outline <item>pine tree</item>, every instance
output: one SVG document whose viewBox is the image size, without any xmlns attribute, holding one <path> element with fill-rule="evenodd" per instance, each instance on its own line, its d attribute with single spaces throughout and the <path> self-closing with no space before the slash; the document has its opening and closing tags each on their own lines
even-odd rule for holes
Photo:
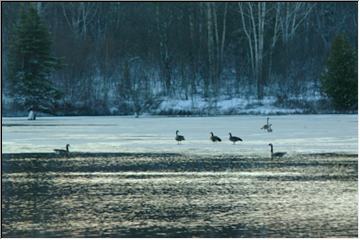
<svg viewBox="0 0 360 240">
<path fill-rule="evenodd" d="M 53 87 L 50 78 L 52 73 L 59 65 L 59 61 L 55 58 L 51 56 L 51 41 L 49 32 L 41 20 L 37 12 L 34 8 L 31 7 L 27 10 L 23 9 L 21 15 L 20 20 L 15 29 L 14 36 L 10 47 L 9 60 L 9 69 L 10 91 L 16 104 L 22 108 L 30 111 L 51 112 L 56 101 L 60 96 L 60 92 Z"/>
<path fill-rule="evenodd" d="M 338 35 L 334 40 L 331 48 L 329 57 L 327 61 L 326 70 L 321 79 L 322 87 L 323 90 L 331 100 L 336 110 L 357 110 L 357 104 L 357 58 L 356 51 L 352 48 L 346 39 L 344 35 Z"/>
</svg>

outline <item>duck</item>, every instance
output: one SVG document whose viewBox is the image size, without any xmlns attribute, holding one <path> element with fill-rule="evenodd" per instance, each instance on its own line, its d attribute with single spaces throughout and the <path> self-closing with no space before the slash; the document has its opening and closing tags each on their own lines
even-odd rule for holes
<svg viewBox="0 0 360 240">
<path fill-rule="evenodd" d="M 229 139 L 232 143 L 233 142 L 234 145 L 237 141 L 244 141 L 240 138 L 235 136 L 231 136 L 233 135 L 229 132 Z"/>
<path fill-rule="evenodd" d="M 273 144 L 271 143 L 269 143 L 269 145 L 271 148 L 271 159 L 275 158 L 273 157 L 278 157 L 278 158 L 282 157 L 286 154 L 288 153 L 286 152 L 275 152 L 274 154 L 273 149 Z"/>
<path fill-rule="evenodd" d="M 179 130 L 176 130 L 176 135 L 175 139 L 178 143 L 179 145 L 180 142 L 185 140 L 184 136 L 178 134 L 179 132 Z"/>
<path fill-rule="evenodd" d="M 69 150 L 70 144 L 66 144 L 66 150 L 62 149 L 52 149 L 54 150 L 56 154 L 66 154 L 66 156 L 69 152 Z"/>
<path fill-rule="evenodd" d="M 222 141 L 219 137 L 214 135 L 213 132 L 210 132 L 211 136 L 210 135 L 210 140 L 213 142 L 221 142 Z"/>
<path fill-rule="evenodd" d="M 261 129 L 269 131 L 267 132 L 272 132 L 272 127 L 271 129 L 272 124 L 269 124 L 269 117 L 267 117 L 267 122 Z"/>
</svg>

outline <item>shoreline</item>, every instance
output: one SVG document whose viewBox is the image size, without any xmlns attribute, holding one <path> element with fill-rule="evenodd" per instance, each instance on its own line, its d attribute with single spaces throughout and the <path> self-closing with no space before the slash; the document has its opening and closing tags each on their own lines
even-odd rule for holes
<svg viewBox="0 0 360 240">
<path fill-rule="evenodd" d="M 137 157 L 172 157 L 176 156 L 191 157 L 207 157 L 211 158 L 224 157 L 249 158 L 266 158 L 268 157 L 259 155 L 231 154 L 201 154 L 197 153 L 191 154 L 187 154 L 175 152 L 70 152 L 68 158 L 75 157 L 124 157 L 128 156 Z M 15 158 L 63 158 L 67 156 L 57 154 L 52 152 L 15 152 L 11 153 L 1 153 L 4 160 Z M 339 151 L 337 152 L 329 152 L 307 153 L 292 153 L 286 157 L 281 159 L 286 159 L 290 157 L 298 157 L 296 156 L 304 157 L 308 156 L 309 157 L 352 157 L 357 158 L 359 153 L 343 152 Z"/>
<path fill-rule="evenodd" d="M 303 169 L 324 168 L 326 172 L 317 173 L 313 178 L 332 178 L 344 169 L 348 169 L 351 172 L 342 173 L 342 177 L 346 179 L 357 179 L 358 175 L 357 171 L 358 161 L 358 154 L 335 154 L 331 153 L 309 154 L 305 154 L 271 159 L 270 157 L 231 155 L 227 154 L 209 156 L 171 153 L 163 154 L 151 153 L 74 153 L 68 156 L 49 153 L 33 153 L 29 154 L 2 154 L 2 174 L 21 173 L 78 172 L 84 172 L 88 173 L 101 172 L 113 173 L 138 172 L 209 172 L 243 172 L 250 171 L 271 172 L 286 171 L 293 172 L 299 168 Z"/>
</svg>

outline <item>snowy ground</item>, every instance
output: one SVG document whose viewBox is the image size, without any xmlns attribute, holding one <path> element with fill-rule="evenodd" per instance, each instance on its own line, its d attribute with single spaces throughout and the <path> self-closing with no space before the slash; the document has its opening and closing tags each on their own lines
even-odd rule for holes
<svg viewBox="0 0 360 240">
<path fill-rule="evenodd" d="M 3 133 L 2 146 L 3 153 L 31 152 L 52 152 L 52 148 L 64 148 L 65 144 L 70 143 L 72 152 L 172 152 L 188 154 L 234 154 L 268 156 L 269 152 L 268 143 L 273 143 L 276 151 L 287 151 L 290 155 L 300 153 L 333 152 L 357 153 L 357 115 L 287 115 L 270 117 L 274 132 L 270 133 L 260 130 L 261 126 L 266 122 L 266 117 L 260 116 L 187 117 L 146 117 L 142 118 L 120 117 L 46 117 L 33 121 L 29 121 L 24 118 L 3 118 L 2 129 Z M 228 139 L 228 132 L 243 138 L 243 142 L 233 145 Z M 185 136 L 186 141 L 180 145 L 176 144 L 174 137 L 177 129 Z M 223 139 L 222 143 L 212 143 L 209 139 L 210 130 Z"/>
<path fill-rule="evenodd" d="M 198 114 L 202 113 L 203 114 L 210 112 L 221 114 L 223 115 L 226 114 L 232 115 L 237 114 L 296 114 L 296 113 L 300 114 L 304 112 L 304 109 L 296 108 L 283 108 L 274 106 L 277 101 L 275 97 L 266 97 L 260 101 L 256 98 L 229 98 L 223 97 L 219 99 L 216 103 L 216 105 L 210 106 L 211 104 L 204 99 L 200 97 L 195 97 L 192 99 L 187 100 L 175 99 L 166 99 L 162 102 L 157 110 L 155 110 L 154 114 L 158 114 L 162 112 L 169 113 L 186 112 Z M 314 98 L 301 99 L 303 101 L 310 100 L 320 100 L 320 98 Z"/>
</svg>

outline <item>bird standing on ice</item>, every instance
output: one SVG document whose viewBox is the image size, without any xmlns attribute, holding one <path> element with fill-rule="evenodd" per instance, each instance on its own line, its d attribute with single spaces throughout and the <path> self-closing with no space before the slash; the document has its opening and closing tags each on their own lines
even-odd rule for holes
<svg viewBox="0 0 360 240">
<path fill-rule="evenodd" d="M 274 154 L 273 149 L 273 144 L 270 143 L 269 145 L 271 148 L 271 159 L 275 158 L 273 157 L 278 157 L 278 158 L 282 157 L 287 153 L 285 152 L 275 152 Z"/>
<path fill-rule="evenodd" d="M 69 154 L 69 150 L 70 144 L 66 144 L 66 150 L 62 149 L 54 149 L 55 153 L 57 154 L 61 154 L 68 155 Z"/>
<path fill-rule="evenodd" d="M 178 143 L 179 145 L 180 142 L 185 140 L 184 136 L 178 134 L 179 132 L 179 130 L 176 130 L 176 135 L 175 139 Z"/>
<path fill-rule="evenodd" d="M 234 136 L 233 137 L 231 133 L 229 133 L 229 139 L 232 143 L 233 142 L 234 145 L 237 141 L 243 141 L 241 138 Z"/>
<path fill-rule="evenodd" d="M 211 136 L 210 135 L 210 140 L 213 142 L 221 142 L 221 139 L 217 136 L 214 135 L 213 132 L 210 132 Z"/>
<path fill-rule="evenodd" d="M 267 122 L 261 129 L 269 131 L 267 132 L 272 132 L 272 127 L 271 129 L 272 124 L 269 123 L 269 117 L 267 117 Z"/>
</svg>

